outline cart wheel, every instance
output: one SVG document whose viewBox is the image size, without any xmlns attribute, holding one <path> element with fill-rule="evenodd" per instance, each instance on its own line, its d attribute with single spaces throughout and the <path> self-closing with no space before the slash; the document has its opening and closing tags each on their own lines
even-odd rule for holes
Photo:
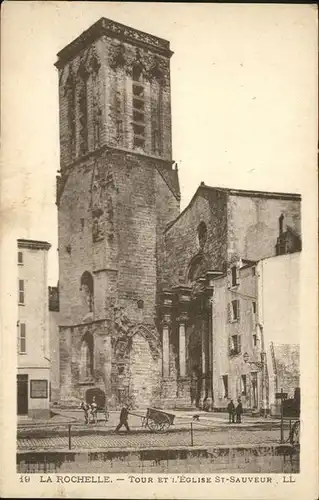
<svg viewBox="0 0 319 500">
<path fill-rule="evenodd" d="M 161 423 L 160 426 L 160 430 L 164 432 L 165 432 L 169 429 L 170 425 L 170 422 L 169 421 L 165 421 Z"/>
<path fill-rule="evenodd" d="M 290 441 L 292 445 L 298 445 L 300 442 L 300 421 L 296 421 L 293 426 L 291 432 Z"/>
<path fill-rule="evenodd" d="M 148 422 L 148 426 L 151 431 L 156 432 L 160 430 L 160 426 L 159 423 L 154 421 L 155 420 L 149 419 Z"/>
</svg>

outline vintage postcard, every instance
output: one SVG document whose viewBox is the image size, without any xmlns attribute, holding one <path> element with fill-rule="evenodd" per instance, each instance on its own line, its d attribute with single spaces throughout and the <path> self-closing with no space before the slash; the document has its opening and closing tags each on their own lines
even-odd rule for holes
<svg viewBox="0 0 319 500">
<path fill-rule="evenodd" d="M 3 161 L 1 174 L 2 242 L 2 434 L 1 493 L 3 497 L 136 498 L 316 498 L 318 493 L 317 346 L 317 191 L 318 81 L 317 8 L 311 5 L 72 2 L 25 2 L 5 2 L 2 14 L 2 124 Z"/>
</svg>

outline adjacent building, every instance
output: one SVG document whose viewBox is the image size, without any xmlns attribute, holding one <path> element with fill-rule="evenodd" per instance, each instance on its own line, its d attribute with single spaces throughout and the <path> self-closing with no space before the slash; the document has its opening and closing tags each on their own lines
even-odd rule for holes
<svg viewBox="0 0 319 500">
<path fill-rule="evenodd" d="M 49 335 L 50 357 L 50 370 L 51 392 L 51 397 L 50 399 L 53 404 L 59 401 L 60 397 L 60 381 L 59 358 L 59 290 L 58 286 L 49 286 L 48 291 L 49 298 L 48 302 L 49 310 Z"/>
<path fill-rule="evenodd" d="M 57 179 L 57 192 L 59 251 L 59 295 L 60 301 L 59 342 L 60 397 L 64 402 L 75 403 L 93 388 L 102 390 L 110 408 L 117 408 L 128 399 L 135 406 L 225 408 L 229 398 L 243 397 L 244 406 L 255 409 L 273 404 L 265 381 L 269 379 L 269 388 L 273 378 L 263 335 L 267 337 L 267 345 L 278 340 L 259 303 L 266 301 L 264 280 L 268 281 L 268 273 L 259 273 L 267 259 L 301 250 L 300 213 L 301 197 L 297 194 L 252 191 L 200 185 L 188 206 L 180 213 L 180 194 L 177 167 L 172 160 L 171 137 L 170 46 L 168 41 L 103 18 L 58 53 L 60 116 L 60 173 Z M 281 271 L 288 281 L 292 276 Z M 286 301 L 283 307 L 293 307 Z M 281 336 L 287 341 L 285 330 Z"/>
<path fill-rule="evenodd" d="M 36 418 L 47 417 L 49 413 L 50 385 L 50 360 L 49 337 L 49 316 L 47 286 L 48 264 L 48 251 L 51 246 L 48 242 L 23 239 L 19 239 L 17 243 L 17 273 L 18 277 L 17 290 L 18 309 L 17 334 L 18 362 L 17 379 L 17 413 L 19 417 L 32 417 Z"/>
</svg>

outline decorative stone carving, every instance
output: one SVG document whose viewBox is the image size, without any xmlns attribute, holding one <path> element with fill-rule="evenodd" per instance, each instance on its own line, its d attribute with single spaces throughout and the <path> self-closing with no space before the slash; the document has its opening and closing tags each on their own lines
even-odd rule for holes
<svg viewBox="0 0 319 500">
<path fill-rule="evenodd" d="M 123 37 L 129 38 L 136 41 L 151 45 L 158 48 L 167 49 L 169 48 L 169 43 L 165 40 L 156 37 L 146 33 L 138 31 L 123 25 L 114 22 L 110 20 L 107 20 L 107 29 L 114 33 Z"/>
<path fill-rule="evenodd" d="M 192 286 L 191 298 L 193 299 L 193 298 L 197 297 L 205 292 L 205 283 L 201 280 L 199 279 L 194 282 Z"/>
<path fill-rule="evenodd" d="M 119 346 L 119 352 L 124 353 L 129 349 L 132 339 L 134 335 L 138 334 L 142 335 L 149 344 L 153 359 L 158 359 L 160 355 L 160 345 L 159 340 L 156 329 L 150 326 L 146 326 L 142 324 L 132 322 L 127 315 L 125 309 L 121 307 L 114 307 L 114 321 L 118 339 L 116 343 L 116 347 L 121 342 L 121 349 Z"/>
<path fill-rule="evenodd" d="M 164 78 L 168 76 L 168 66 L 169 65 L 165 64 L 164 60 L 158 57 L 159 56 L 154 56 L 151 61 L 149 71 L 149 77 L 151 80 L 154 79 L 158 80 L 160 83 L 163 82 Z"/>
<path fill-rule="evenodd" d="M 119 45 L 110 45 L 109 59 L 109 63 L 110 67 L 114 70 L 118 68 L 124 67 L 126 63 L 125 48 L 126 47 L 122 44 L 117 44 Z"/>
<path fill-rule="evenodd" d="M 104 164 L 96 162 L 94 167 L 92 176 L 91 195 L 92 225 L 92 237 L 94 242 L 101 241 L 106 235 L 110 241 L 114 236 L 114 214 L 112 198 L 110 191 L 110 189 L 114 189 L 114 177 L 110 168 L 105 169 Z"/>
<path fill-rule="evenodd" d="M 94 143 L 94 147 L 99 147 L 101 142 L 102 122 L 102 112 L 100 99 L 99 88 L 99 79 L 98 77 L 101 64 L 96 54 L 92 51 L 89 58 L 88 63 L 88 67 L 91 74 L 92 80 L 92 96 L 93 104 L 92 102 L 93 114 L 93 127 Z"/>
<path fill-rule="evenodd" d="M 169 63 L 165 59 L 153 54 L 149 53 L 143 49 L 137 48 L 135 50 L 127 48 L 122 44 L 110 44 L 109 59 L 109 64 L 112 69 L 116 70 L 119 68 L 123 68 L 128 76 L 133 77 L 133 68 L 139 67 L 143 73 L 143 77 L 147 80 L 157 79 L 162 84 L 169 76 Z"/>
</svg>

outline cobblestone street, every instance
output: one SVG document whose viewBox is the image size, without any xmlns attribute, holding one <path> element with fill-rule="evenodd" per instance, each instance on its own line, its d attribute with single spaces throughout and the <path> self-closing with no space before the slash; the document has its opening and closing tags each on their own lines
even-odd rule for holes
<svg viewBox="0 0 319 500">
<path fill-rule="evenodd" d="M 111 434 L 99 435 L 92 431 L 92 435 L 80 436 L 72 436 L 72 449 L 116 448 L 125 448 L 129 447 L 134 448 L 157 447 L 186 446 L 191 446 L 191 435 L 189 431 L 170 432 L 163 434 L 145 433 L 117 434 Z M 269 431 L 233 430 L 231 429 L 223 431 L 196 431 L 196 428 L 193 434 L 193 445 L 237 444 L 251 444 L 272 443 L 280 441 L 278 431 Z M 55 436 L 57 437 L 39 438 L 23 438 L 18 440 L 18 450 L 25 450 L 60 449 L 64 449 L 68 447 L 68 436 Z"/>
<path fill-rule="evenodd" d="M 192 422 L 192 415 L 181 414 L 176 416 L 175 423 L 166 433 L 153 433 L 141 427 L 141 421 L 139 417 L 130 415 L 129 423 L 132 432 L 128 435 L 125 430 L 117 435 L 114 430 L 118 420 L 118 412 L 111 413 L 109 421 L 105 424 L 102 420 L 96 425 L 83 426 L 82 414 L 78 412 L 64 412 L 58 416 L 55 416 L 47 427 L 40 425 L 29 427 L 27 423 L 18 429 L 18 450 L 38 450 L 67 449 L 69 445 L 67 422 L 71 422 L 71 449 L 125 448 L 140 448 L 188 446 L 239 444 L 257 444 L 278 443 L 280 438 L 279 422 L 268 419 L 258 420 L 246 416 L 242 424 L 229 426 L 227 416 L 223 414 L 208 414 L 201 416 L 199 422 Z M 193 437 L 191 433 L 191 422 L 192 423 Z"/>
</svg>

